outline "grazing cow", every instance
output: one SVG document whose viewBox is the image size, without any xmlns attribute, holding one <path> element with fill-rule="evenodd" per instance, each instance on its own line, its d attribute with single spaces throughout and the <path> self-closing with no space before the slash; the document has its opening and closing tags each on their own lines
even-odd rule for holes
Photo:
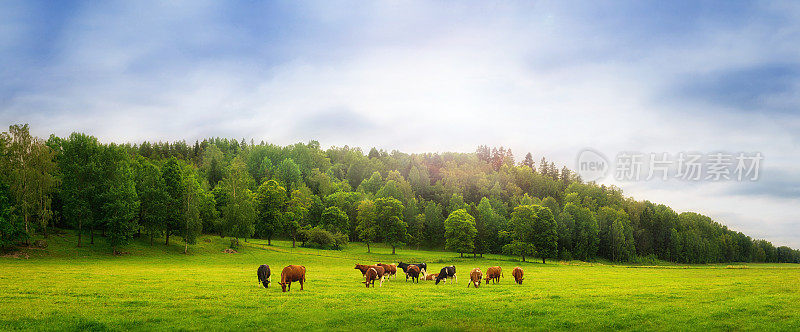
<svg viewBox="0 0 800 332">
<path fill-rule="evenodd" d="M 305 266 L 295 265 L 289 265 L 282 270 L 281 275 L 281 280 L 280 284 L 282 288 L 283 292 L 290 290 L 291 283 L 295 281 L 299 281 L 302 291 L 305 280 L 306 270 Z"/>
<path fill-rule="evenodd" d="M 371 268 L 375 268 L 377 272 L 380 279 L 384 279 L 385 271 L 383 267 L 375 265 L 370 265 L 356 264 L 354 268 L 355 269 L 362 271 L 362 275 L 365 275 L 367 271 Z"/>
<path fill-rule="evenodd" d="M 259 282 L 261 282 L 264 287 L 268 289 L 268 286 L 271 281 L 271 273 L 269 265 L 260 265 L 258 269 L 257 270 L 257 275 Z"/>
<path fill-rule="evenodd" d="M 468 283 L 468 289 L 471 283 L 473 285 L 477 288 L 480 286 L 482 277 L 482 273 L 480 269 L 478 268 L 474 268 L 470 273 L 470 280 Z"/>
<path fill-rule="evenodd" d="M 409 266 L 406 272 L 406 282 L 410 276 L 412 280 L 413 283 L 416 279 L 417 284 L 419 281 L 420 268 L 419 267 L 415 265 L 410 265 L 412 266 Z"/>
<path fill-rule="evenodd" d="M 383 276 L 379 274 L 375 267 L 370 267 L 365 274 L 365 281 L 363 282 L 368 289 L 370 285 L 370 283 L 374 289 L 374 284 L 375 280 L 380 280 L 379 287 L 382 287 L 383 280 Z"/>
<path fill-rule="evenodd" d="M 435 280 L 438 275 L 438 273 L 433 273 L 435 274 L 429 274 L 425 275 L 425 276 L 424 280 L 428 281 L 432 281 Z"/>
<path fill-rule="evenodd" d="M 521 284 L 523 284 L 522 283 L 524 279 L 524 270 L 519 267 L 515 267 L 512 272 L 512 274 L 514 278 L 516 283 Z"/>
<path fill-rule="evenodd" d="M 441 280 L 445 280 L 445 283 L 449 278 L 453 278 L 455 283 L 456 281 L 457 283 L 456 271 L 455 266 L 446 266 L 448 267 L 443 267 L 440 271 L 435 280 L 436 280 L 435 284 L 439 285 L 438 284 Z"/>
<path fill-rule="evenodd" d="M 427 264 L 425 263 L 407 264 L 409 263 L 398 262 L 397 267 L 401 268 L 405 272 L 407 272 L 407 268 L 410 266 L 417 266 L 424 277 L 427 273 Z"/>
<path fill-rule="evenodd" d="M 494 283 L 497 283 L 502 275 L 502 271 L 501 267 L 497 266 L 493 267 L 487 268 L 486 279 L 487 286 L 490 280 L 494 281 Z"/>
<path fill-rule="evenodd" d="M 393 264 L 388 264 L 378 263 L 377 266 L 379 266 L 383 267 L 385 271 L 384 275 L 386 276 L 387 280 L 388 281 L 390 277 L 395 276 L 397 270 L 397 266 Z"/>
</svg>

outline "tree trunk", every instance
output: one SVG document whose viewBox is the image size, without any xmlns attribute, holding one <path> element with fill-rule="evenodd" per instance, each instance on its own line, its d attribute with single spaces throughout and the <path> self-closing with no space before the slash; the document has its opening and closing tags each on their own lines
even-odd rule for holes
<svg viewBox="0 0 800 332">
<path fill-rule="evenodd" d="M 545 264 L 545 259 L 544 256 L 542 259 L 542 263 Z"/>
<path fill-rule="evenodd" d="M 165 240 L 165 246 L 169 246 L 169 242 L 170 232 L 166 232 L 165 237 L 166 237 Z"/>
<path fill-rule="evenodd" d="M 369 242 L 366 243 L 367 245 L 368 250 L 367 253 L 370 253 L 370 243 Z"/>
<path fill-rule="evenodd" d="M 526 256 L 522 255 L 522 261 L 525 262 L 525 257 Z"/>
<path fill-rule="evenodd" d="M 463 258 L 463 253 L 464 252 L 460 253 L 460 257 Z"/>
<path fill-rule="evenodd" d="M 93 228 L 94 227 L 90 228 L 90 244 L 94 245 L 94 235 Z"/>
<path fill-rule="evenodd" d="M 82 229 L 82 222 L 79 221 L 78 228 L 78 243 L 77 247 L 81 247 Z"/>
<path fill-rule="evenodd" d="M 188 254 L 188 243 L 184 238 L 185 242 L 185 247 L 184 254 Z"/>
<path fill-rule="evenodd" d="M 271 236 L 268 236 L 268 246 L 271 246 Z"/>
<path fill-rule="evenodd" d="M 395 246 L 392 246 L 393 251 L 392 249 L 392 255 L 395 255 L 396 254 L 395 250 Z"/>
<path fill-rule="evenodd" d="M 293 231 L 292 236 L 292 247 L 295 248 L 296 246 L 296 232 Z"/>
<path fill-rule="evenodd" d="M 154 243 L 154 236 L 152 232 L 150 235 L 150 246 L 152 247 Z"/>
<path fill-rule="evenodd" d="M 104 238 L 106 235 L 106 228 L 103 228 L 101 231 L 101 234 Z"/>
<path fill-rule="evenodd" d="M 28 246 L 30 245 L 29 238 L 30 240 L 29 224 L 27 212 L 24 216 L 25 229 L 26 237 L 26 245 Z"/>
</svg>

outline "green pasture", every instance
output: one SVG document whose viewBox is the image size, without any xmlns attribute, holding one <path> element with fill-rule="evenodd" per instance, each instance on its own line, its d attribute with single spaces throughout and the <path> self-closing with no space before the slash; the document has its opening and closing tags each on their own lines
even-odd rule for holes
<svg viewBox="0 0 800 332">
<path fill-rule="evenodd" d="M 235 254 L 222 253 L 229 241 L 208 235 L 185 256 L 179 238 L 168 248 L 161 243 L 151 247 L 143 240 L 125 247 L 126 255 L 112 256 L 102 238 L 98 238 L 94 247 L 75 248 L 73 235 L 50 236 L 48 249 L 27 249 L 29 258 L 0 257 L 0 330 L 315 330 L 510 330 L 518 328 L 534 330 L 613 329 L 644 330 L 800 330 L 800 270 L 797 265 L 766 264 L 640 267 L 578 262 L 521 262 L 510 256 L 487 255 L 483 258 L 461 258 L 455 253 L 401 249 L 393 256 L 389 247 L 373 246 L 373 253 L 366 254 L 366 247 L 355 242 L 340 252 L 291 247 L 291 242 L 250 240 Z M 427 262 L 432 273 L 451 263 L 457 267 L 459 282 L 436 285 L 432 282 L 412 283 L 400 276 L 378 288 L 364 288 L 362 274 L 353 268 L 356 263 L 399 262 Z M 467 289 L 467 273 L 476 266 L 485 271 L 487 266 L 501 265 L 505 274 L 500 283 Z M 307 281 L 303 292 L 295 282 L 290 292 L 282 293 L 278 283 L 281 268 L 289 264 L 306 265 Z M 272 266 L 273 284 L 266 290 L 257 282 L 256 269 L 261 263 Z M 523 285 L 515 285 L 509 271 L 517 265 L 523 268 L 527 276 Z"/>
</svg>

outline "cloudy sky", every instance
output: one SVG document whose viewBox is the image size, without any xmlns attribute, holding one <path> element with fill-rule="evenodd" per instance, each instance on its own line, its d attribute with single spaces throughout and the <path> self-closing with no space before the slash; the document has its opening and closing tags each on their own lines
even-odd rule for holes
<svg viewBox="0 0 800 332">
<path fill-rule="evenodd" d="M 576 154 L 587 146 L 613 158 L 621 151 L 676 154 L 680 152 L 761 152 L 764 157 L 759 181 L 696 182 L 661 180 L 618 183 L 611 177 L 600 182 L 621 185 L 628 195 L 667 204 L 679 211 L 699 211 L 733 228 L 780 245 L 800 246 L 800 147 L 800 5 L 796 2 L 616 2 L 526 1 L 338 2 L 147 2 L 46 2 L 10 0 L 0 3 L 0 124 L 29 123 L 37 136 L 84 131 L 106 142 L 194 139 L 213 136 L 253 139 L 283 144 L 319 139 L 323 146 L 348 145 L 409 152 L 472 151 L 480 144 L 510 147 L 519 158 L 529 151 L 575 169 Z"/>
</svg>

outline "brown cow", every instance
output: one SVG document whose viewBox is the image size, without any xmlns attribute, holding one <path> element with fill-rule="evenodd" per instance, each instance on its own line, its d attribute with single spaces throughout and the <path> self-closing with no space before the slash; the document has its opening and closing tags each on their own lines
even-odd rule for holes
<svg viewBox="0 0 800 332">
<path fill-rule="evenodd" d="M 390 277 L 395 276 L 397 269 L 396 265 L 394 264 L 388 264 L 378 263 L 377 266 L 379 266 L 383 267 L 385 271 L 385 275 L 388 281 Z"/>
<path fill-rule="evenodd" d="M 279 284 L 281 285 L 283 292 L 290 290 L 291 283 L 295 281 L 299 282 L 301 286 L 301 290 L 303 290 L 303 285 L 305 281 L 306 268 L 304 266 L 296 265 L 289 265 L 282 270 L 281 275 L 281 281 Z"/>
<path fill-rule="evenodd" d="M 524 270 L 519 267 L 515 267 L 512 272 L 512 274 L 514 278 L 516 283 L 521 284 L 523 284 L 522 283 L 524 279 Z"/>
<path fill-rule="evenodd" d="M 491 279 L 495 283 L 499 282 L 499 280 L 502 275 L 502 271 L 501 267 L 497 266 L 493 266 L 495 267 L 488 267 L 486 275 L 485 280 L 488 286 L 488 284 Z"/>
<path fill-rule="evenodd" d="M 379 274 L 375 267 L 370 267 L 365 274 L 365 281 L 363 282 L 366 286 L 368 289 L 370 285 L 370 283 L 374 289 L 374 284 L 375 280 L 380 280 L 379 287 L 382 287 L 383 279 L 383 275 L 379 276 Z"/>
<path fill-rule="evenodd" d="M 479 287 L 482 279 L 482 273 L 480 269 L 479 268 L 475 268 L 471 271 L 470 276 L 470 280 L 468 283 L 468 289 L 470 285 L 471 284 L 472 284 L 477 288 Z"/>
<path fill-rule="evenodd" d="M 382 279 L 384 278 L 385 272 L 384 268 L 380 266 L 374 265 L 370 265 L 356 264 L 354 268 L 355 269 L 362 271 L 362 275 L 365 275 L 369 268 L 375 268 L 378 274 L 378 277 Z"/>
<path fill-rule="evenodd" d="M 429 274 L 425 275 L 425 276 L 424 280 L 429 281 L 434 281 L 438 275 L 438 273 L 433 273 L 435 274 Z"/>
<path fill-rule="evenodd" d="M 410 276 L 411 277 L 413 283 L 416 279 L 417 284 L 419 281 L 419 277 L 420 271 L 419 267 L 415 265 L 412 265 L 407 268 L 406 277 L 406 282 Z"/>
</svg>

